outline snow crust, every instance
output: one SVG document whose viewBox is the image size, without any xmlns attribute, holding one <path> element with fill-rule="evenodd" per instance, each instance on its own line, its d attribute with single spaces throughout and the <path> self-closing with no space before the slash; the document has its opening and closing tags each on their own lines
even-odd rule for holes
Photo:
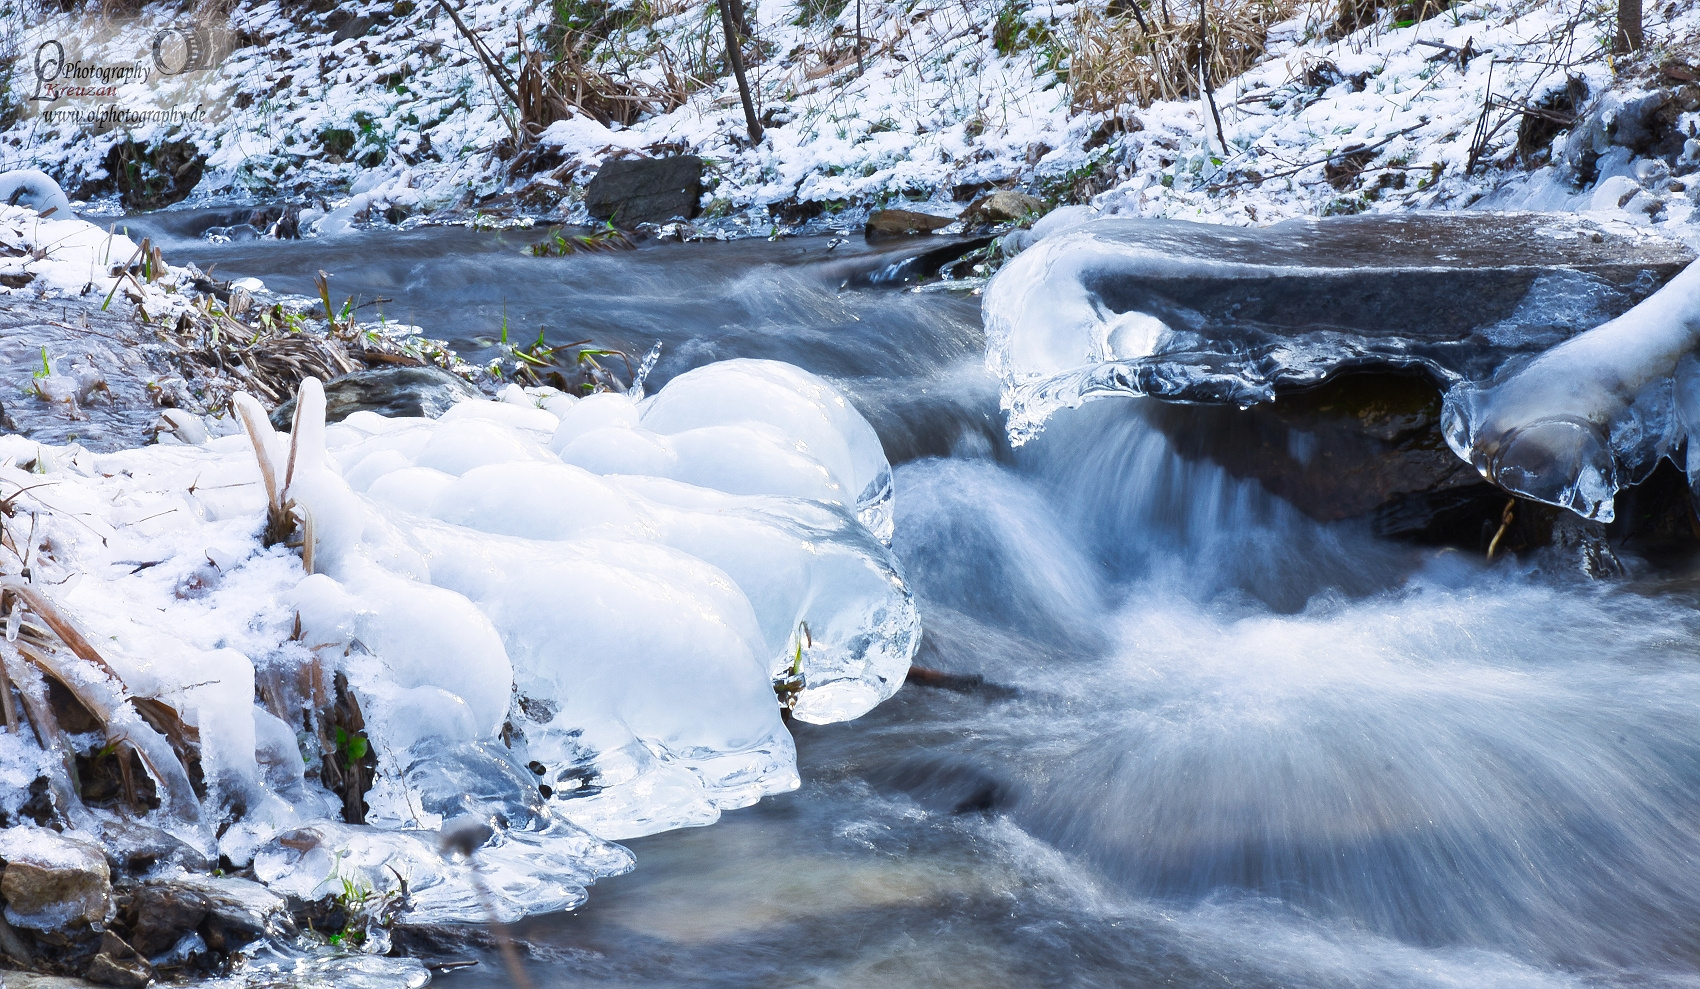
<svg viewBox="0 0 1700 989">
<path fill-rule="evenodd" d="M 798 785 L 793 745 L 782 721 L 776 683 L 791 694 L 796 718 L 820 722 L 857 717 L 900 687 L 920 634 L 912 597 L 876 528 L 890 529 L 890 472 L 870 427 L 830 384 L 797 369 L 765 361 L 733 361 L 688 372 L 653 397 L 528 395 L 462 402 L 441 419 L 388 419 L 366 412 L 326 427 L 322 389 L 311 379 L 302 386 L 296 436 L 259 432 L 264 455 L 309 528 L 301 553 L 258 540 L 267 494 L 247 435 L 98 455 L 0 436 L 0 486 L 30 506 L 40 527 L 33 579 L 88 631 L 131 695 L 165 700 L 198 732 L 208 792 L 200 808 L 162 808 L 152 822 L 200 849 L 248 862 L 277 890 L 311 897 L 335 892 L 344 878 L 385 891 L 407 876 L 412 920 L 482 920 L 477 880 L 502 918 L 576 906 L 593 880 L 631 868 L 631 855 L 606 839 L 712 822 L 722 811 Z M 341 754 L 321 749 L 303 707 L 277 710 L 274 687 L 304 682 L 346 675 L 378 764 L 365 827 L 341 824 L 341 802 L 317 781 L 317 766 Z M 471 868 L 443 858 L 436 830 L 473 819 L 494 829 Z M 3 748 L 0 773 L 22 779 L 40 754 Z M 604 458 L 588 468 L 572 461 L 575 448 Z M 101 813 L 86 810 L 80 827 L 101 828 Z"/>
<path fill-rule="evenodd" d="M 138 245 L 125 235 L 79 219 L 66 208 L 44 219 L 34 207 L 0 203 L 0 276 L 32 276 L 28 283 L 15 287 L 0 286 L 0 298 L 12 293 L 61 297 L 89 297 L 98 302 L 113 292 L 121 279 L 111 269 L 136 262 Z M 125 278 L 126 287 L 133 283 Z"/>
</svg>

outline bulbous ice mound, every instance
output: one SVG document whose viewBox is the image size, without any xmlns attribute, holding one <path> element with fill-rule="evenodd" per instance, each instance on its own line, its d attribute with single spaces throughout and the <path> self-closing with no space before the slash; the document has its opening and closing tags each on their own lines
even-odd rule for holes
<svg viewBox="0 0 1700 989">
<path fill-rule="evenodd" d="M 487 740 L 506 727 L 550 791 L 549 809 L 604 837 L 627 837 L 713 820 L 721 811 L 797 785 L 792 743 L 780 720 L 776 686 L 802 721 L 829 722 L 860 716 L 900 687 L 919 639 L 919 622 L 908 588 L 880 536 L 890 529 L 890 472 L 872 429 L 833 387 L 809 373 L 772 361 L 735 361 L 687 372 L 647 401 L 610 393 L 575 400 L 553 397 L 546 412 L 512 388 L 505 402 L 463 402 L 439 419 L 388 419 L 362 412 L 325 431 L 326 464 L 297 478 L 295 498 L 314 518 L 317 570 L 296 593 L 309 639 L 358 642 L 369 656 L 350 657 L 350 678 L 371 708 L 380 752 Z M 373 789 L 373 817 L 396 824 L 436 826 L 445 816 L 409 790 L 406 756 Z"/>
<path fill-rule="evenodd" d="M 35 559 L 35 571 L 88 627 L 117 679 L 92 678 L 87 696 L 153 698 L 197 733 L 205 787 L 161 777 L 162 806 L 148 817 L 202 854 L 248 862 L 278 890 L 310 897 L 334 894 L 345 880 L 380 892 L 410 889 L 406 916 L 417 921 L 482 920 L 478 891 L 465 865 L 443 860 L 438 829 L 480 832 L 475 856 L 501 917 L 576 906 L 593 880 L 629 869 L 632 856 L 608 840 L 715 821 L 720 812 L 799 785 L 794 748 L 780 704 L 802 720 L 825 723 L 860 716 L 901 686 L 921 633 L 912 595 L 878 529 L 890 530 L 891 475 L 872 430 L 836 389 L 811 374 L 771 362 L 741 361 L 686 373 L 649 400 L 606 393 L 581 399 L 509 387 L 501 401 L 464 401 L 437 420 L 359 413 L 327 427 L 323 391 L 311 378 L 301 386 L 293 435 L 276 434 L 256 401 L 239 394 L 236 404 L 248 432 L 193 446 L 156 446 L 98 457 L 0 436 L 0 478 L 12 493 L 47 476 L 56 496 L 40 517 L 54 556 Z M 54 761 L 21 735 L 0 733 L 0 776 Z M 299 518 L 300 553 L 260 538 L 267 509 Z M 70 806 L 76 827 L 99 831 L 104 810 Z M 162 734 L 155 761 L 177 765 Z M 131 725 L 131 745 L 152 738 Z"/>
<path fill-rule="evenodd" d="M 1700 477 L 1695 428 L 1700 422 L 1700 298 L 1700 267 L 1691 266 L 1635 308 L 1479 385 L 1463 384 L 1448 393 L 1442 423 L 1449 446 L 1487 478 L 1507 490 L 1602 521 L 1613 520 L 1615 492 L 1644 479 L 1663 457 L 1685 457 L 1691 485 Z"/>
<path fill-rule="evenodd" d="M 665 475 L 735 494 L 787 494 L 844 505 L 887 546 L 893 537 L 891 471 L 875 430 L 837 390 L 817 376 L 787 363 L 739 358 L 704 366 L 679 376 L 641 406 L 640 423 L 645 430 L 671 437 L 680 459 L 674 472 Z M 749 456 L 759 462 L 783 458 L 784 470 L 751 470 L 729 457 Z M 723 439 L 729 447 L 720 459 L 692 457 L 701 445 Z M 726 429 L 743 429 L 751 438 L 731 438 Z M 795 490 L 784 490 L 796 471 Z M 793 462 L 796 454 L 817 463 Z"/>
<path fill-rule="evenodd" d="M 990 367 L 1002 380 L 1010 437 L 1018 445 L 1036 434 L 1054 411 L 1106 396 L 1148 395 L 1174 401 L 1251 405 L 1355 366 L 1422 368 L 1440 382 L 1483 381 L 1510 359 L 1535 354 L 1629 309 L 1693 258 L 1681 245 L 1648 237 L 1634 229 L 1566 216 L 1527 214 L 1407 214 L 1289 221 L 1256 230 L 1171 221 L 1105 218 L 1042 239 L 1012 260 L 988 285 L 983 299 Z"/>
</svg>

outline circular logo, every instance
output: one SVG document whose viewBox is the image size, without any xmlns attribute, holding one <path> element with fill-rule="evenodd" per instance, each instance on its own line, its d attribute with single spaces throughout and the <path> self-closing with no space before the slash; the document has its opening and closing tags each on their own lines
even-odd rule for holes
<svg viewBox="0 0 1700 989">
<path fill-rule="evenodd" d="M 162 75 L 174 75 L 207 67 L 208 46 L 201 30 L 186 30 L 175 27 L 168 27 L 156 34 L 153 41 L 152 53 L 155 66 Z"/>
</svg>

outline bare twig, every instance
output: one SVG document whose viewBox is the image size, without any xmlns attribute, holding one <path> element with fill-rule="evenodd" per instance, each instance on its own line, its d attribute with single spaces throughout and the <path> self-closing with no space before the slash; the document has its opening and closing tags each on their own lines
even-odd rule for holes
<svg viewBox="0 0 1700 989">
<path fill-rule="evenodd" d="M 506 69 L 476 34 L 468 28 L 447 0 L 439 0 L 439 4 L 448 14 L 456 27 L 473 47 L 475 52 L 502 90 L 517 107 L 519 101 Z"/>
<path fill-rule="evenodd" d="M 1488 130 L 1488 117 L 1495 103 L 1492 94 L 1493 71 L 1496 59 L 1490 57 L 1488 76 L 1484 97 L 1483 107 L 1477 123 L 1465 171 L 1466 176 L 1471 174 L 1490 137 Z"/>
<path fill-rule="evenodd" d="M 1309 161 L 1279 171 L 1255 177 L 1243 177 L 1233 181 L 1210 187 L 1213 192 L 1241 185 L 1294 175 L 1306 169 L 1319 165 L 1324 165 L 1339 158 L 1376 150 L 1426 125 L 1426 121 L 1398 131 L 1372 144 L 1356 147 L 1343 148 L 1322 158 Z"/>
<path fill-rule="evenodd" d="M 1207 57 L 1210 38 L 1206 13 L 1206 0 L 1199 0 L 1199 19 L 1198 23 L 1199 41 L 1197 66 L 1199 77 L 1199 83 L 1213 119 L 1218 139 L 1218 148 L 1225 157 L 1228 153 L 1228 148 L 1221 119 L 1210 82 Z"/>
</svg>

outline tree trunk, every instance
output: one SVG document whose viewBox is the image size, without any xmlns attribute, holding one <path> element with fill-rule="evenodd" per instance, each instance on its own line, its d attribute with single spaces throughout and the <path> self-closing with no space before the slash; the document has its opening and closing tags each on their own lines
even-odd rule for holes
<svg viewBox="0 0 1700 989">
<path fill-rule="evenodd" d="M 731 4 L 733 0 L 717 0 L 723 23 L 728 60 L 734 72 L 745 114 L 749 134 L 752 144 L 760 144 L 763 132 L 754 108 L 751 92 L 747 81 L 741 49 L 741 38 Z"/>
<path fill-rule="evenodd" d="M 1642 19 L 1642 0 L 1618 0 L 1617 17 L 1617 32 L 1614 44 L 1614 51 L 1618 54 L 1626 54 L 1641 49 L 1643 42 Z"/>
</svg>

